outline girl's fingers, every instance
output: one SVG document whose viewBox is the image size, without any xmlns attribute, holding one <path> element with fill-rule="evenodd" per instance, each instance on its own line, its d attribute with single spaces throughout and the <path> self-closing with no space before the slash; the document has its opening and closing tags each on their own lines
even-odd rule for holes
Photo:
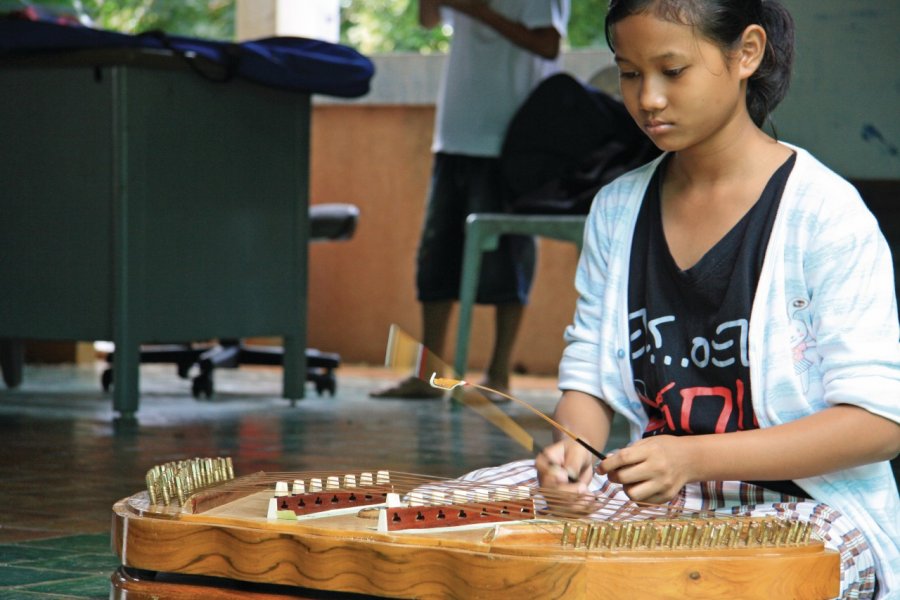
<svg viewBox="0 0 900 600">
<path fill-rule="evenodd" d="M 572 477 L 569 471 L 559 464 L 550 464 L 550 473 L 553 480 L 559 484 L 572 483 L 575 481 Z"/>
</svg>

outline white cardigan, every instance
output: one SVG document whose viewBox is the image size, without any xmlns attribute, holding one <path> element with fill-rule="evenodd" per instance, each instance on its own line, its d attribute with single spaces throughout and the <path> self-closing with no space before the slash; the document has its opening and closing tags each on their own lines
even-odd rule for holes
<svg viewBox="0 0 900 600">
<path fill-rule="evenodd" d="M 891 254 L 877 223 L 853 187 L 802 149 L 792 147 L 798 155 L 780 202 L 754 300 L 748 336 L 748 350 L 754 411 L 761 428 L 795 420 L 835 404 L 853 404 L 900 423 L 900 341 Z M 622 177 L 600 190 L 586 224 L 584 247 L 575 279 L 579 297 L 573 323 L 565 332 L 567 344 L 560 366 L 559 388 L 563 390 L 579 390 L 600 398 L 629 421 L 632 440 L 640 439 L 648 420 L 634 387 L 629 353 L 628 298 L 629 259 L 635 222 L 648 184 L 662 157 Z M 888 461 L 799 480 L 798 484 L 818 501 L 826 503 L 851 518 L 870 542 L 878 564 L 879 598 L 900 597 L 900 500 Z"/>
</svg>

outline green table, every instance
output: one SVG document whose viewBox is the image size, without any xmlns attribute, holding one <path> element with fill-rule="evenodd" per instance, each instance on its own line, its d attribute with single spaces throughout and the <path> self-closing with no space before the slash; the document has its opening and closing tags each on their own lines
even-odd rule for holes
<svg viewBox="0 0 900 600">
<path fill-rule="evenodd" d="M 156 50 L 81 51 L 0 62 L 0 182 L 0 339 L 112 340 L 117 348 L 113 409 L 125 417 L 133 416 L 139 405 L 139 347 L 141 343 L 274 336 L 285 339 L 284 396 L 295 400 L 304 396 L 305 375 L 310 95 L 271 89 L 241 80 L 215 82 L 198 75 L 176 57 Z"/>
</svg>

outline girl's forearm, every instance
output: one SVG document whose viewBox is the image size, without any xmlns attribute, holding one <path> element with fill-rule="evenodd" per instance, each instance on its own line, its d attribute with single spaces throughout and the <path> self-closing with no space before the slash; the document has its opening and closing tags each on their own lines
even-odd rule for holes
<svg viewBox="0 0 900 600">
<path fill-rule="evenodd" d="M 799 479 L 893 458 L 900 452 L 900 425 L 857 406 L 837 405 L 789 423 L 768 428 L 722 434 L 715 434 L 682 438 L 690 447 L 689 454 L 691 481 L 720 480 L 770 480 Z"/>
<path fill-rule="evenodd" d="M 480 21 L 493 29 L 513 43 L 537 55 L 547 59 L 553 59 L 557 57 L 560 51 L 561 37 L 558 31 L 553 27 L 529 28 L 523 24 L 509 19 L 502 14 L 491 9 L 489 5 L 476 2 L 460 3 L 457 9 Z"/>
<path fill-rule="evenodd" d="M 613 416 L 613 411 L 601 400 L 591 395 L 577 391 L 569 390 L 564 392 L 562 397 L 556 408 L 555 419 L 561 424 L 593 447 L 602 451 L 608 439 Z M 558 431 L 553 434 L 557 440 L 566 437 Z"/>
</svg>

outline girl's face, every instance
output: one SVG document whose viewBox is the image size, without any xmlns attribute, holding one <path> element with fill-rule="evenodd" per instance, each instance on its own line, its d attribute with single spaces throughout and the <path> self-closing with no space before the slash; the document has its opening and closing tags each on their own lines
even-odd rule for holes
<svg viewBox="0 0 900 600">
<path fill-rule="evenodd" d="M 729 133 L 750 120 L 746 107 L 746 87 L 742 69 L 736 68 L 737 60 L 728 62 L 718 46 L 697 35 L 694 29 L 689 26 L 662 20 L 648 13 L 630 15 L 614 25 L 612 31 L 616 62 L 619 68 L 621 93 L 626 107 L 633 119 L 661 150 L 678 151 L 702 147 L 714 149 L 729 140 Z"/>
</svg>

